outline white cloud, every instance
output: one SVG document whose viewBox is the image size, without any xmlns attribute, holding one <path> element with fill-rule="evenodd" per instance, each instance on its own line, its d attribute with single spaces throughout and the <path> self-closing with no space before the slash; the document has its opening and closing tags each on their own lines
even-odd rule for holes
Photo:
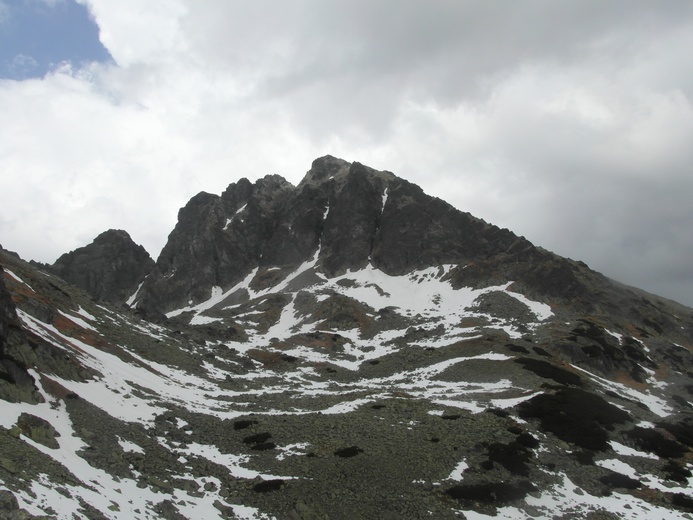
<svg viewBox="0 0 693 520">
<path fill-rule="evenodd" d="M 139 63 L 166 64 L 184 53 L 187 41 L 186 35 L 182 34 L 179 27 L 181 17 L 185 16 L 187 11 L 183 3 L 175 0 L 152 0 L 145 2 L 134 0 L 122 0 L 116 3 L 97 0 L 76 0 L 88 7 L 100 26 L 100 39 L 116 62 L 122 67 L 128 67 Z"/>
<path fill-rule="evenodd" d="M 587 262 L 610 275 L 654 291 L 677 286 L 693 290 L 693 273 L 685 261 L 693 251 L 686 224 L 693 216 L 686 201 L 693 189 L 690 179 L 693 83 L 686 51 L 693 43 L 693 5 L 687 2 L 610 4 L 601 2 L 535 1 L 513 8 L 480 1 L 434 1 L 421 6 L 389 1 L 224 2 L 79 0 L 90 8 L 117 66 L 95 66 L 83 71 L 61 70 L 41 80 L 0 83 L 0 138 L 4 144 L 0 157 L 8 203 L 0 212 L 2 242 L 25 256 L 50 261 L 63 252 L 83 244 L 108 227 L 124 227 L 156 256 L 175 222 L 176 211 L 198 190 L 218 193 L 237 178 L 279 173 L 297 183 L 315 157 L 328 153 L 395 172 L 464 210 L 524 235 L 537 244 Z"/>
<path fill-rule="evenodd" d="M 32 69 L 35 69 L 39 65 L 37 61 L 31 56 L 20 53 L 15 56 L 14 57 L 8 67 L 10 71 L 19 75 Z"/>
<path fill-rule="evenodd" d="M 10 10 L 8 4 L 2 0 L 0 0 L 0 25 L 5 23 L 9 20 L 10 14 Z"/>
</svg>

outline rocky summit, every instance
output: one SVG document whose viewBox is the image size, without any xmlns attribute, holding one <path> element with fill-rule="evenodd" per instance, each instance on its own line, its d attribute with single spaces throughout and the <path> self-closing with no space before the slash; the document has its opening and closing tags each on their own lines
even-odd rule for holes
<svg viewBox="0 0 693 520">
<path fill-rule="evenodd" d="M 51 267 L 28 262 L 0 250 L 0 518 L 117 519 L 475 519 L 692 519 L 693 512 L 693 309 L 611 280 L 578 262 L 557 256 L 512 233 L 456 209 L 393 174 L 328 156 L 317 159 L 297 187 L 278 176 L 233 182 L 221 195 L 199 193 L 179 212 L 178 221 L 156 263 L 123 231 L 107 231 L 90 244 L 62 257 Z"/>
<path fill-rule="evenodd" d="M 125 230 L 109 230 L 96 237 L 92 243 L 62 256 L 49 268 L 66 281 L 90 294 L 95 299 L 117 304 L 122 302 L 138 288 L 144 278 L 154 266 L 154 262 L 144 248 L 134 242 Z"/>
</svg>

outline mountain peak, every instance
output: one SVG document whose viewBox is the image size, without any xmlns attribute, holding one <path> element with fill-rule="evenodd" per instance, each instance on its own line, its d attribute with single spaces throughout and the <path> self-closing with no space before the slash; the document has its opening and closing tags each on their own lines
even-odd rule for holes
<svg viewBox="0 0 693 520">
<path fill-rule="evenodd" d="M 313 161 L 310 169 L 299 184 L 299 188 L 308 185 L 316 186 L 328 181 L 336 177 L 345 175 L 349 171 L 350 163 L 342 159 L 329 155 L 318 158 Z"/>
<path fill-rule="evenodd" d="M 329 155 L 316 159 L 298 186 L 294 186 L 278 175 L 267 176 L 253 183 L 244 178 L 231 185 L 220 195 L 197 195 L 179 212 L 179 220 L 157 262 L 158 271 L 145 282 L 139 297 L 139 308 L 166 312 L 189 302 L 198 302 L 208 298 L 214 287 L 228 288 L 245 278 L 254 269 L 289 272 L 303 263 L 313 261 L 316 270 L 325 276 L 332 277 L 371 265 L 390 275 L 400 275 L 414 270 L 446 264 L 466 264 L 473 260 L 503 253 L 518 242 L 519 238 L 507 231 L 501 231 L 426 194 L 418 187 L 386 171 L 379 171 L 357 162 L 350 163 Z M 532 246 L 522 238 L 525 247 Z"/>
<path fill-rule="evenodd" d="M 105 231 L 96 237 L 93 242 L 96 244 L 112 242 L 121 241 L 124 243 L 134 243 L 131 237 L 127 231 L 119 229 L 110 229 Z"/>
<path fill-rule="evenodd" d="M 125 302 L 128 296 L 134 292 L 147 274 L 154 266 L 154 262 L 143 247 L 135 243 L 127 232 L 123 230 L 110 229 L 97 236 L 92 243 L 65 254 L 58 258 L 50 269 L 66 281 L 84 290 L 96 299 L 116 303 Z"/>
<path fill-rule="evenodd" d="M 365 175 L 374 177 L 386 182 L 393 180 L 397 177 L 390 172 L 384 171 L 379 171 L 357 162 L 350 163 L 347 161 L 330 155 L 326 155 L 313 161 L 311 167 L 297 187 L 301 188 L 307 185 L 315 187 L 327 182 L 332 181 L 339 185 L 343 184 L 347 177 L 351 175 Z"/>
</svg>

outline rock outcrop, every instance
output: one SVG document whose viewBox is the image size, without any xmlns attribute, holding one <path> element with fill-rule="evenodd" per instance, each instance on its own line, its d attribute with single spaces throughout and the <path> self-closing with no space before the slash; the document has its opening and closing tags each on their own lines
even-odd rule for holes
<svg viewBox="0 0 693 520">
<path fill-rule="evenodd" d="M 40 398 L 36 392 L 33 379 L 28 373 L 25 366 L 14 355 L 18 348 L 26 346 L 27 340 L 21 327 L 15 306 L 5 286 L 4 279 L 5 272 L 0 265 L 0 399 L 12 402 L 25 402 L 34 403 L 39 402 Z"/>
<path fill-rule="evenodd" d="M 133 241 L 128 233 L 122 230 L 109 230 L 96 237 L 92 243 L 61 256 L 51 267 L 52 271 L 69 283 L 84 290 L 97 300 L 118 304 L 124 303 L 136 290 L 154 266 L 154 262 L 144 248 Z"/>
<path fill-rule="evenodd" d="M 520 254 L 524 260 L 554 260 L 558 258 L 534 247 L 529 241 L 458 210 L 442 200 L 427 195 L 417 186 L 385 171 L 377 171 L 356 162 L 351 163 L 329 156 L 316 159 L 299 185 L 295 187 L 279 176 L 268 176 L 252 184 L 246 178 L 230 185 L 221 196 L 204 193 L 197 194 L 179 213 L 178 222 L 157 262 L 155 270 L 143 285 L 137 306 L 142 309 L 164 312 L 208 299 L 214 287 L 228 289 L 257 269 L 259 275 L 269 269 L 290 270 L 314 258 L 319 271 L 330 278 L 369 264 L 390 275 L 401 275 L 417 269 L 445 264 L 486 266 L 482 274 L 492 268 L 498 279 L 508 280 Z M 478 283 L 471 269 L 459 283 Z"/>
</svg>

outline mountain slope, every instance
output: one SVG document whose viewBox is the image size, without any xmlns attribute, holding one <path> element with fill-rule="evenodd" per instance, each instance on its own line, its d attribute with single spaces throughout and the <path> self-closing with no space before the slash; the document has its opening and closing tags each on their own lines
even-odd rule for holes
<svg viewBox="0 0 693 520">
<path fill-rule="evenodd" d="M 581 265 L 535 247 L 526 240 L 460 212 L 389 173 L 327 157 L 317 160 L 297 188 L 276 177 L 234 183 L 220 196 L 198 194 L 183 210 L 156 265 L 134 296 L 139 313 L 95 302 L 85 293 L 5 252 L 0 253 L 6 297 L 0 292 L 2 355 L 25 379 L 0 375 L 5 389 L 23 385 L 22 400 L 5 391 L 0 402 L 0 508 L 60 518 L 462 518 L 610 518 L 688 518 L 693 512 L 692 444 L 693 310 L 615 283 Z M 141 319 L 140 315 L 166 313 L 158 325 Z"/>
</svg>

